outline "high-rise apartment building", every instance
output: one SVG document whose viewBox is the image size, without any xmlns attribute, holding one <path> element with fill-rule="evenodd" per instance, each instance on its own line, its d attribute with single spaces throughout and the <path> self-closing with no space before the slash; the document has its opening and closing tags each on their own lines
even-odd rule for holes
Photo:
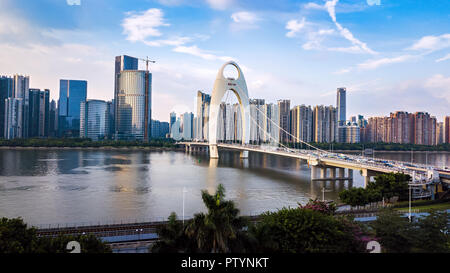
<svg viewBox="0 0 450 273">
<path fill-rule="evenodd" d="M 280 133 L 279 131 L 280 136 L 279 138 L 280 142 L 289 142 L 290 140 L 289 134 L 286 132 L 290 132 L 290 100 L 279 100 L 277 101 L 278 105 L 279 115 L 278 121 L 279 119 Z"/>
<path fill-rule="evenodd" d="M 425 112 L 416 112 L 414 115 L 414 144 L 432 145 L 436 145 L 436 118 L 431 116 Z"/>
<path fill-rule="evenodd" d="M 265 132 L 264 129 L 264 125 L 266 121 L 266 119 L 264 115 L 264 110 L 265 100 L 263 99 L 250 99 L 249 101 L 250 117 L 250 129 L 249 140 L 254 143 L 259 143 L 264 137 Z"/>
<path fill-rule="evenodd" d="M 339 133 L 338 132 L 339 139 L 339 143 L 359 143 L 360 141 L 360 129 L 361 129 L 356 122 L 354 122 L 344 126 L 340 126 L 338 127 Z"/>
<path fill-rule="evenodd" d="M 337 88 L 337 104 L 336 104 L 338 120 L 338 126 L 344 126 L 346 123 L 346 88 Z"/>
<path fill-rule="evenodd" d="M 313 142 L 313 111 L 311 106 L 300 105 L 294 107 L 291 111 L 290 122 L 291 120 L 291 134 L 296 138 L 292 140 L 295 144 L 301 141 L 306 142 Z"/>
<path fill-rule="evenodd" d="M 443 126 L 443 143 L 450 143 L 450 116 L 446 116 L 444 117 Z"/>
<path fill-rule="evenodd" d="M 320 105 L 315 107 L 313 112 L 314 118 L 314 128 L 313 126 L 314 134 L 314 142 L 327 143 L 333 142 L 337 141 L 338 134 L 337 117 L 337 111 L 335 107 L 331 106 L 326 106 Z"/>
<path fill-rule="evenodd" d="M 87 97 L 87 81 L 81 80 L 71 80 L 62 79 L 60 82 L 60 88 L 58 106 L 58 135 L 61 137 L 79 137 L 80 135 L 79 131 L 80 127 L 80 105 L 82 101 L 86 101 Z"/>
<path fill-rule="evenodd" d="M 443 122 L 438 122 L 436 125 L 436 144 L 438 145 L 443 143 L 444 137 L 443 138 L 444 129 Z"/>
<path fill-rule="evenodd" d="M 209 128 L 208 123 L 209 125 L 209 109 L 211 100 L 211 96 L 200 91 L 198 91 L 197 94 L 196 107 L 197 105 L 196 114 L 196 126 L 195 124 L 196 129 L 193 137 L 199 140 L 207 140 L 208 138 Z"/>
<path fill-rule="evenodd" d="M 118 87 L 116 117 L 116 129 L 115 139 L 122 140 L 137 140 L 148 141 L 151 136 L 151 90 L 152 74 L 147 71 L 137 70 L 123 70 L 117 77 L 119 86 Z"/>
<path fill-rule="evenodd" d="M 436 145 L 436 118 L 431 116 L 427 113 L 421 112 L 417 112 L 413 114 L 402 111 L 398 111 L 394 113 L 391 113 L 389 117 L 370 117 L 367 127 L 367 134 L 366 141 L 371 142 L 398 143 L 409 143 L 425 145 Z"/>
<path fill-rule="evenodd" d="M 50 91 L 46 88 L 43 92 L 39 89 L 29 89 L 29 124 L 28 137 L 49 137 L 49 130 L 50 126 L 49 122 L 50 114 L 50 104 L 49 99 L 50 95 Z"/>
<path fill-rule="evenodd" d="M 100 100 L 89 100 L 80 102 L 80 137 L 85 138 L 89 138 L 94 141 L 102 140 L 108 137 L 110 123 L 109 122 L 110 111 L 109 107 L 110 105 L 106 101 Z"/>
<path fill-rule="evenodd" d="M 13 96 L 13 88 L 14 84 L 13 78 L 5 76 L 0 76 L 0 138 L 4 138 L 5 122 L 5 100 Z"/>
</svg>

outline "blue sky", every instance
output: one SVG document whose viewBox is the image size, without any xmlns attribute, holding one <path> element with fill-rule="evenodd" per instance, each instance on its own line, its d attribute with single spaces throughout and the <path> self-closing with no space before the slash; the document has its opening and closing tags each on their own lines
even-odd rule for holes
<svg viewBox="0 0 450 273">
<path fill-rule="evenodd" d="M 16 73 L 30 75 L 32 88 L 49 88 L 54 99 L 58 98 L 58 83 L 60 78 L 88 79 L 88 98 L 109 100 L 113 98 L 114 56 L 125 54 L 138 57 L 148 56 L 158 62 L 150 67 L 153 73 L 153 118 L 167 121 L 170 111 L 193 111 L 196 91 L 200 89 L 210 94 L 217 71 L 224 61 L 234 59 L 243 69 L 251 98 L 264 98 L 268 102 L 274 102 L 278 99 L 291 99 L 291 105 L 334 105 L 336 101 L 336 87 L 347 87 L 347 115 L 381 116 L 397 110 L 413 112 L 427 111 L 442 121 L 442 117 L 450 114 L 450 0 L 318 0 L 300 1 L 280 0 L 276 1 L 200 0 L 114 0 L 0 0 L 0 75 L 11 75 Z"/>
</svg>

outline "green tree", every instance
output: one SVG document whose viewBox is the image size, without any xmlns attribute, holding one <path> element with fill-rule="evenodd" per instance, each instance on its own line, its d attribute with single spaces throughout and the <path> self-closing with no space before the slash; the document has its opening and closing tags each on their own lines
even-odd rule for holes
<svg viewBox="0 0 450 273">
<path fill-rule="evenodd" d="M 181 252 L 185 251 L 186 246 L 187 238 L 185 234 L 185 229 L 181 221 L 177 220 L 177 216 L 175 212 L 172 212 L 168 219 L 168 223 L 157 228 L 157 232 L 159 236 L 159 241 L 154 244 L 151 249 L 151 252 L 158 253 L 172 253 Z"/>
<path fill-rule="evenodd" d="M 406 253 L 411 252 L 412 248 L 414 244 L 414 234 L 413 225 L 409 222 L 408 218 L 403 217 L 398 213 L 391 209 L 383 209 L 380 213 L 375 221 L 370 224 L 370 226 L 375 233 L 376 237 L 384 249 L 384 252 L 389 252 Z"/>
<path fill-rule="evenodd" d="M 196 214 L 188 227 L 186 232 L 190 238 L 195 239 L 199 248 L 203 251 L 211 252 L 229 252 L 237 245 L 239 245 L 238 238 L 244 239 L 245 233 L 243 229 L 247 224 L 246 218 L 238 216 L 239 211 L 235 206 L 233 201 L 229 200 L 225 200 L 225 190 L 222 184 L 219 184 L 215 194 L 211 195 L 205 190 L 202 191 L 202 199 L 208 211 L 207 214 L 201 213 Z"/>
<path fill-rule="evenodd" d="M 80 243 L 82 253 L 107 253 L 112 251 L 109 246 L 93 235 L 85 235 L 73 236 L 61 235 L 55 238 L 47 237 L 38 237 L 35 228 L 28 228 L 21 218 L 10 219 L 6 218 L 2 218 L 0 221 L 0 253 L 65 253 L 69 252 L 66 248 L 68 242 L 72 241 L 76 241 Z"/>
<path fill-rule="evenodd" d="M 343 219 L 334 217 L 315 210 L 298 208 L 294 209 L 290 208 L 284 208 L 276 212 L 268 212 L 263 215 L 263 220 L 250 229 L 252 237 L 257 238 L 259 244 L 256 248 L 256 252 L 263 252 L 305 253 L 322 252 L 364 252 L 364 246 L 351 230 L 348 224 Z"/>
<path fill-rule="evenodd" d="M 415 248 L 420 252 L 437 252 L 439 253 L 450 252 L 450 228 L 449 213 L 445 212 L 439 212 L 434 210 L 430 211 L 429 215 L 420 217 L 417 220 L 415 231 Z"/>
<path fill-rule="evenodd" d="M 365 205 L 369 203 L 369 192 L 362 188 L 350 188 L 352 189 L 345 190 L 340 192 L 339 195 L 340 200 L 346 204 L 350 205 L 351 206 L 361 206 Z"/>
</svg>

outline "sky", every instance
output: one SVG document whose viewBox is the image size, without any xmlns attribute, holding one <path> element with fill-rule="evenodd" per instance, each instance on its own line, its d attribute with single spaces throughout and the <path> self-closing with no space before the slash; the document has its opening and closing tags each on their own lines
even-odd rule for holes
<svg viewBox="0 0 450 273">
<path fill-rule="evenodd" d="M 155 60 L 150 66 L 153 78 L 152 95 L 152 119 L 168 121 L 170 112 L 175 111 L 179 114 L 194 110 L 197 89 L 210 94 L 218 69 L 228 60 L 235 60 L 243 70 L 250 98 L 261 98 L 274 103 L 279 99 L 291 99 L 291 105 L 336 105 L 336 88 L 347 87 L 347 117 L 360 114 L 366 116 L 386 116 L 395 111 L 427 111 L 442 121 L 444 116 L 450 115 L 450 0 L 314 0 L 304 1 L 282 0 L 126 0 L 0 0 L 0 75 L 30 75 L 30 88 L 50 89 L 52 99 L 59 99 L 59 79 L 79 79 L 88 81 L 88 99 L 112 100 L 114 93 L 114 56 L 127 55 Z"/>
</svg>

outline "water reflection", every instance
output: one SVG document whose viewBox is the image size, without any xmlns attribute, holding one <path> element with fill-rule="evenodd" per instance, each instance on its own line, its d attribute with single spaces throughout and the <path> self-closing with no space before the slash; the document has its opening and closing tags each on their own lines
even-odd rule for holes
<svg viewBox="0 0 450 273">
<path fill-rule="evenodd" d="M 339 192 L 353 186 L 359 187 L 363 185 L 363 180 L 359 172 L 354 172 L 354 181 L 311 181 L 310 169 L 304 161 L 250 152 L 248 159 L 241 159 L 238 152 L 220 152 L 220 158 L 211 160 L 205 155 L 200 154 L 192 155 L 176 152 L 119 151 L 73 150 L 0 150 L 0 216 L 13 217 L 21 216 L 30 224 L 88 222 L 95 223 L 116 220 L 141 220 L 158 217 L 167 217 L 173 210 L 181 217 L 182 210 L 183 186 L 187 189 L 185 196 L 185 210 L 187 216 L 206 210 L 201 200 L 201 190 L 205 189 L 212 193 L 220 182 L 225 185 L 227 197 L 235 201 L 243 214 L 256 214 L 262 212 L 305 203 L 311 198 L 322 198 L 322 188 L 325 188 L 325 199 L 336 199 Z M 414 160 L 425 160 L 432 163 L 450 165 L 449 153 L 432 153 L 424 154 L 414 153 Z M 409 154 L 389 153 L 384 154 L 378 153 L 376 157 L 390 158 L 400 160 L 407 160 Z"/>
</svg>

